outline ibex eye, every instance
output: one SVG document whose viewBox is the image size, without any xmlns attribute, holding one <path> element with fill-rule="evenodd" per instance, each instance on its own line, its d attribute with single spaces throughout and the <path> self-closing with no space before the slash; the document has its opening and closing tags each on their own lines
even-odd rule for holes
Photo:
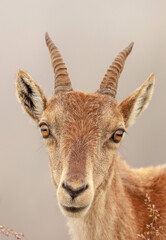
<svg viewBox="0 0 166 240">
<path fill-rule="evenodd" d="M 43 124 L 40 126 L 41 130 L 41 131 L 43 138 L 48 138 L 49 134 L 50 136 L 50 131 L 47 125 L 45 124 Z"/>
<path fill-rule="evenodd" d="M 124 130 L 120 129 L 118 130 L 116 130 L 113 135 L 112 138 L 115 143 L 119 143 L 121 140 L 123 136 L 124 132 Z"/>
</svg>

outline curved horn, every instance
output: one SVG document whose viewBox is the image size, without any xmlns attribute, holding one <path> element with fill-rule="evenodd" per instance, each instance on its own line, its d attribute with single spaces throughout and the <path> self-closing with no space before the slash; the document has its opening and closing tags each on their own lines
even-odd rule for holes
<svg viewBox="0 0 166 240">
<path fill-rule="evenodd" d="M 47 32 L 45 35 L 45 37 L 46 43 L 48 47 L 50 53 L 52 65 L 53 66 L 55 82 L 55 93 L 61 91 L 72 91 L 72 88 L 70 79 L 68 74 L 67 69 L 64 63 L 60 53 L 57 48 L 54 44 L 52 40 L 50 38 Z"/>
<path fill-rule="evenodd" d="M 127 57 L 130 53 L 134 44 L 133 41 L 130 45 L 121 52 L 120 52 L 112 63 L 112 64 L 107 71 L 107 72 L 104 77 L 100 85 L 100 87 L 98 91 L 96 91 L 102 94 L 106 94 L 110 95 L 115 98 L 117 90 L 118 82 L 118 80 L 123 69 L 125 62 L 125 61 Z"/>
</svg>

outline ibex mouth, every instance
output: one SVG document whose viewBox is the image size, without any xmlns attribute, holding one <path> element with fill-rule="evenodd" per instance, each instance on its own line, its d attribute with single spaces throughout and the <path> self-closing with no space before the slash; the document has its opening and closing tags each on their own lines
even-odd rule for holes
<svg viewBox="0 0 166 240">
<path fill-rule="evenodd" d="M 81 211 L 85 209 L 87 206 L 83 207 L 78 207 L 80 208 L 74 207 L 69 207 L 63 206 L 64 209 L 69 212 L 76 213 Z"/>
</svg>

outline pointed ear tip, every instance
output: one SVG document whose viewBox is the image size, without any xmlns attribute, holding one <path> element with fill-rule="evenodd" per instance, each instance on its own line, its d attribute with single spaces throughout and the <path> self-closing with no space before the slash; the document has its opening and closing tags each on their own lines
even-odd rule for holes
<svg viewBox="0 0 166 240">
<path fill-rule="evenodd" d="M 15 78 L 16 83 L 17 83 L 20 77 L 23 73 L 24 71 L 21 69 L 20 68 L 16 75 L 16 80 Z"/>
<path fill-rule="evenodd" d="M 155 78 L 155 74 L 152 72 L 150 75 L 150 77 Z"/>
<path fill-rule="evenodd" d="M 17 79 L 22 75 L 28 75 L 23 69 L 19 69 L 19 70 L 16 75 L 16 79 Z"/>
<path fill-rule="evenodd" d="M 25 74 L 25 71 L 24 70 L 20 68 L 17 73 L 17 75 Z"/>
<path fill-rule="evenodd" d="M 151 73 L 148 79 L 148 81 L 155 83 L 155 74 L 153 73 Z"/>
</svg>

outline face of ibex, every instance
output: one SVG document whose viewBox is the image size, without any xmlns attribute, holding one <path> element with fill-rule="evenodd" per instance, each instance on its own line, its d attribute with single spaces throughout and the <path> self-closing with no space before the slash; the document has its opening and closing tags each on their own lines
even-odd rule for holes
<svg viewBox="0 0 166 240">
<path fill-rule="evenodd" d="M 77 91 L 73 91 L 69 77 L 61 55 L 47 34 L 46 35 L 46 42 L 50 52 L 55 76 L 55 94 L 51 99 L 47 100 L 40 88 L 30 76 L 21 69 L 17 75 L 16 84 L 18 97 L 26 112 L 36 121 L 39 126 L 49 153 L 50 159 L 52 178 L 53 182 L 57 189 L 57 195 L 59 204 L 64 214 L 70 217 L 81 217 L 88 213 L 93 204 L 95 198 L 100 190 L 114 174 L 113 167 L 114 158 L 122 138 L 127 127 L 129 127 L 147 106 L 152 95 L 154 83 L 154 76 L 153 74 L 147 79 L 143 85 L 122 102 L 118 104 L 115 98 L 118 84 L 118 79 L 122 70 L 126 59 L 132 48 L 133 44 L 130 44 L 125 50 L 120 53 L 109 68 L 101 83 L 99 90 L 95 93 L 87 94 Z"/>
</svg>

